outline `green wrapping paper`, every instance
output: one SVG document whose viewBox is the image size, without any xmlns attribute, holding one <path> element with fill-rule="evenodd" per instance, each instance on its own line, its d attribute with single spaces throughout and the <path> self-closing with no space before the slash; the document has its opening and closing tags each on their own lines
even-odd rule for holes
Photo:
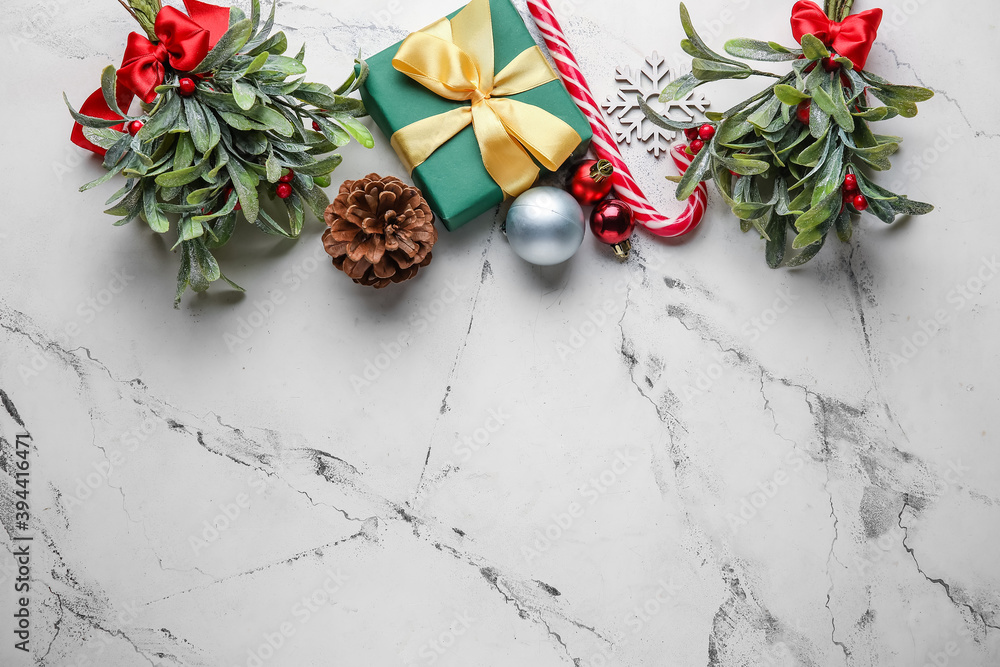
<svg viewBox="0 0 1000 667">
<path fill-rule="evenodd" d="M 449 230 L 454 230 L 504 201 L 503 192 L 486 170 L 474 131 L 471 124 L 442 146 L 412 172 L 412 177 L 433 210 Z M 392 61 L 400 47 L 398 43 L 366 60 L 371 71 L 360 93 L 371 116 L 387 138 L 412 123 L 469 104 L 445 100 L 393 68 Z M 495 71 L 499 72 L 523 51 L 536 46 L 520 14 L 509 0 L 490 0 L 494 37 Z M 574 156 L 582 156 L 589 147 L 592 135 L 589 123 L 560 81 L 556 80 L 509 98 L 539 107 L 562 119 L 576 130 L 583 140 Z"/>
</svg>

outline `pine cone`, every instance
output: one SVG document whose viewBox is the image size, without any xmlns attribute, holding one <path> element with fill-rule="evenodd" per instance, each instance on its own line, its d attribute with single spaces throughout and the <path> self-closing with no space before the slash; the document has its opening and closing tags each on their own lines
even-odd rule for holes
<svg viewBox="0 0 1000 667">
<path fill-rule="evenodd" d="M 432 262 L 431 250 L 437 239 L 433 214 L 419 190 L 394 177 L 381 177 L 376 174 L 370 174 L 362 179 L 343 183 L 335 200 L 324 212 L 328 228 L 322 237 L 326 251 L 333 259 L 333 264 L 359 284 L 381 288 L 413 278 L 418 270 Z"/>
</svg>

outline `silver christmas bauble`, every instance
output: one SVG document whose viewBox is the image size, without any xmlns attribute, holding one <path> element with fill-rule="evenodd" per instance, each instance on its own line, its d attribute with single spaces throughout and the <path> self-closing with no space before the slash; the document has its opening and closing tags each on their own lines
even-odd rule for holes
<svg viewBox="0 0 1000 667">
<path fill-rule="evenodd" d="M 574 256 L 581 246 L 585 235 L 586 219 L 580 204 L 568 193 L 555 187 L 536 187 L 525 192 L 514 201 L 507 215 L 506 224 L 506 235 L 514 252 L 524 260 L 534 265 L 549 266 L 562 263 Z"/>
</svg>

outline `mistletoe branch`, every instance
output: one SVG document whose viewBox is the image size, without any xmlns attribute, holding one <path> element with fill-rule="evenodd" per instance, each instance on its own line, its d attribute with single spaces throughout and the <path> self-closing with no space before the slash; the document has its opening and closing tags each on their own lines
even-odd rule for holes
<svg viewBox="0 0 1000 667">
<path fill-rule="evenodd" d="M 842 22 L 850 13 L 853 6 L 854 0 L 826 0 L 824 8 L 827 15 L 831 20 L 838 22 Z"/>
</svg>

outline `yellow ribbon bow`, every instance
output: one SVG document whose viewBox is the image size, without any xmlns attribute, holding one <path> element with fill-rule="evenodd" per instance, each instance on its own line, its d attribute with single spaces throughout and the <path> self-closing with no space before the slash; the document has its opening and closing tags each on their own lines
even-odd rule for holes
<svg viewBox="0 0 1000 667">
<path fill-rule="evenodd" d="M 531 156 L 548 170 L 555 171 L 569 158 L 582 141 L 580 135 L 567 123 L 545 110 L 507 97 L 535 88 L 558 78 L 539 48 L 535 46 L 522 52 L 498 74 L 494 75 L 494 46 L 490 0 L 474 0 L 451 20 L 445 18 L 404 39 L 393 61 L 393 67 L 438 95 L 450 100 L 471 102 L 471 106 L 464 106 L 413 123 L 393 133 L 391 144 L 411 172 L 439 148 L 471 123 L 481 150 L 484 164 L 491 177 L 508 196 L 517 196 L 532 187 L 540 170 Z"/>
</svg>

